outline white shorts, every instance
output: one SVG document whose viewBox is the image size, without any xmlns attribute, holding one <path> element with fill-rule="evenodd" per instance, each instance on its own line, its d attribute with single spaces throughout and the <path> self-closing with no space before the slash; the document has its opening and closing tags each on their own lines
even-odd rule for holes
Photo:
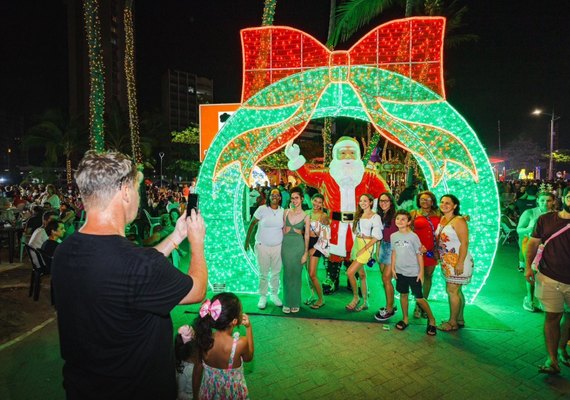
<svg viewBox="0 0 570 400">
<path fill-rule="evenodd" d="M 559 282 L 539 272 L 537 272 L 535 276 L 535 296 L 543 304 L 544 311 L 554 313 L 561 313 L 570 308 L 570 285 Z"/>
</svg>

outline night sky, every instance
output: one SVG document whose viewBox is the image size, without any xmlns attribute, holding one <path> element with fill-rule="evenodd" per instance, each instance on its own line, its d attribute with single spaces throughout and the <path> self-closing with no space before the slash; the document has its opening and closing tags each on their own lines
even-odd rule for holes
<svg viewBox="0 0 570 400">
<path fill-rule="evenodd" d="M 497 121 L 501 120 L 501 133 L 503 146 L 523 132 L 532 137 L 540 144 L 546 146 L 549 127 L 549 116 L 535 117 L 529 114 L 537 106 L 562 117 L 557 126 L 560 136 L 560 148 L 569 148 L 570 110 L 570 29 L 566 20 L 568 15 L 560 9 L 565 1 L 500 1 L 478 0 L 467 2 L 469 9 L 462 32 L 479 35 L 479 40 L 445 52 L 444 68 L 453 85 L 447 87 L 448 101 L 467 119 L 491 154 L 497 149 Z M 214 79 L 215 102 L 239 102 L 241 89 L 241 55 L 239 29 L 260 25 L 263 8 L 263 0 L 159 0 L 136 0 L 137 81 L 140 111 L 160 107 L 160 82 L 162 74 L 169 68 L 191 72 Z M 0 108 L 14 114 L 29 117 L 49 107 L 67 108 L 67 90 L 66 7 L 62 0 L 3 2 L 0 6 L 0 25 L 2 58 L 0 80 Z M 296 26 L 325 43 L 328 28 L 329 0 L 280 0 L 277 5 L 274 25 Z M 392 10 L 365 28 L 350 42 L 339 45 L 337 49 L 346 49 L 358 38 L 376 25 L 404 15 L 397 10 Z"/>
</svg>

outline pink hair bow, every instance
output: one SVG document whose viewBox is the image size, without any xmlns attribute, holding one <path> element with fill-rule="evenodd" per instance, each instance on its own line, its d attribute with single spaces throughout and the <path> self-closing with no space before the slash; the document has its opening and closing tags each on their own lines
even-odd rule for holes
<svg viewBox="0 0 570 400">
<path fill-rule="evenodd" d="M 200 309 L 199 313 L 202 318 L 209 314 L 210 314 L 213 320 L 216 321 L 219 317 L 221 315 L 222 307 L 221 303 L 218 299 L 213 302 L 211 302 L 208 298 L 202 305 Z"/>
<path fill-rule="evenodd" d="M 184 344 L 190 341 L 194 338 L 194 332 L 193 328 L 188 325 L 184 325 L 180 327 L 179 326 L 178 332 L 181 336 L 182 340 Z"/>
</svg>

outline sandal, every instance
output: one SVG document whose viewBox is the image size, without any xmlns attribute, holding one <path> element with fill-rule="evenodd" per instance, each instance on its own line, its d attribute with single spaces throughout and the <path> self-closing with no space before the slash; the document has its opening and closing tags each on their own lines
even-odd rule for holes
<svg viewBox="0 0 570 400">
<path fill-rule="evenodd" d="M 355 299 L 357 300 L 354 300 L 345 306 L 345 309 L 348 311 L 354 311 L 358 305 L 359 301 L 359 299 Z"/>
<path fill-rule="evenodd" d="M 305 306 L 306 305 L 311 305 L 315 303 L 317 299 L 312 296 L 308 298 L 304 301 Z"/>
<path fill-rule="evenodd" d="M 561 371 L 559 367 L 551 365 L 549 365 L 543 364 L 545 365 L 538 366 L 538 372 L 544 374 L 551 375 L 555 375 L 560 374 Z"/>
<path fill-rule="evenodd" d="M 465 328 L 465 321 L 457 321 L 457 325 L 458 329 L 462 329 Z"/>
<path fill-rule="evenodd" d="M 367 303 L 364 303 L 358 306 L 353 310 L 356 312 L 360 312 L 368 309 L 369 308 Z"/>
<path fill-rule="evenodd" d="M 396 329 L 400 330 L 401 331 L 405 330 L 408 326 L 409 325 L 402 320 L 395 324 Z"/>
<path fill-rule="evenodd" d="M 324 306 L 325 306 L 325 303 L 323 302 L 319 303 L 321 304 L 315 303 L 311 305 L 310 306 L 311 309 L 319 309 Z"/>
<path fill-rule="evenodd" d="M 437 333 L 437 329 L 435 325 L 432 325 L 428 323 L 426 331 L 426 334 L 430 336 L 435 336 Z"/>
<path fill-rule="evenodd" d="M 450 321 L 446 321 L 437 326 L 437 329 L 442 331 L 445 332 L 449 332 L 456 331 L 459 329 L 458 325 L 453 325 L 448 322 Z"/>
<path fill-rule="evenodd" d="M 570 367 L 570 358 L 567 353 L 559 350 L 558 355 L 558 362 L 568 367 Z"/>
</svg>

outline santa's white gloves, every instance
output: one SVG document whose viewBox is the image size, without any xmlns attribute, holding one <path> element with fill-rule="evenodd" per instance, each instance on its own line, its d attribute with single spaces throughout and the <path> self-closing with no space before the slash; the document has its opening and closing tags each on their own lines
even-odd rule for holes
<svg viewBox="0 0 570 400">
<path fill-rule="evenodd" d="M 300 155 L 300 149 L 298 145 L 290 141 L 287 145 L 285 149 L 285 154 L 289 160 L 288 165 L 289 170 L 295 171 L 305 164 L 306 160 L 304 156 Z"/>
</svg>

